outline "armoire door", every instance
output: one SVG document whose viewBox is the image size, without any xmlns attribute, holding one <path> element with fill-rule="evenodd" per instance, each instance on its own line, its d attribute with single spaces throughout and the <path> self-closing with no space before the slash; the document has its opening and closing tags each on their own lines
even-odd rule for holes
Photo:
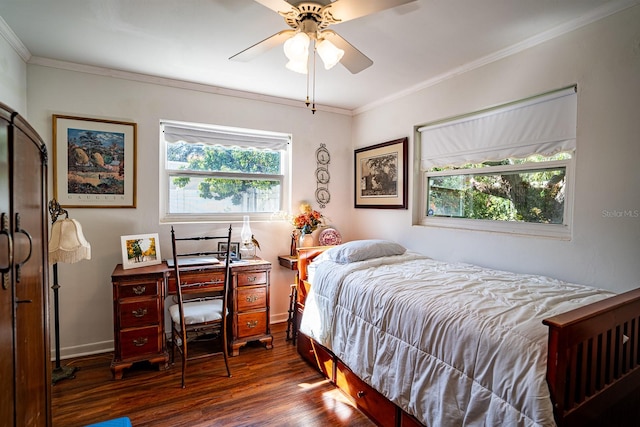
<svg viewBox="0 0 640 427">
<path fill-rule="evenodd" d="M 0 180 L 0 292 L 0 426 L 51 426 L 51 387 L 49 334 L 48 319 L 48 271 L 46 245 L 48 227 L 46 209 L 46 148 L 37 134 L 21 117 L 0 105 Z"/>
<path fill-rule="evenodd" d="M 38 135 L 24 122 L 18 117 L 15 121 L 13 136 L 13 178 L 12 205 L 13 209 L 14 289 L 16 343 L 16 410 L 17 426 L 50 426 L 50 397 L 51 386 L 50 367 L 48 287 L 48 270 L 46 249 L 48 228 L 46 210 L 46 151 Z"/>
<path fill-rule="evenodd" d="M 10 205 L 9 182 L 9 163 L 8 136 L 10 121 L 10 112 L 0 108 L 0 241 L 0 427 L 13 426 L 15 414 L 14 409 L 15 394 L 14 375 L 14 343 L 13 339 L 14 333 L 13 318 L 11 257 L 12 253 L 12 237 L 9 227 Z"/>
</svg>

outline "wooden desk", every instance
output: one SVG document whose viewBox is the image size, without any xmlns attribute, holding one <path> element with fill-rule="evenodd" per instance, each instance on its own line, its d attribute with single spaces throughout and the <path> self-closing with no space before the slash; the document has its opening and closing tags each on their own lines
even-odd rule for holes
<svg viewBox="0 0 640 427">
<path fill-rule="evenodd" d="M 131 367 L 134 362 L 145 361 L 158 365 L 161 370 L 166 368 L 169 361 L 164 329 L 165 316 L 164 301 L 166 296 L 175 293 L 176 286 L 173 270 L 164 262 L 158 265 L 126 270 L 119 263 L 112 272 L 114 323 L 114 356 L 111 366 L 114 379 L 121 379 L 123 369 Z M 271 263 L 260 259 L 233 263 L 231 267 L 231 280 L 229 305 L 231 324 L 229 337 L 230 355 L 237 356 L 241 347 L 252 341 L 260 341 L 270 350 L 273 346 L 273 338 L 270 332 L 269 318 L 270 312 L 270 277 Z M 214 265 L 189 267 L 186 273 L 182 273 L 181 278 L 204 281 L 203 275 L 209 276 L 219 274 L 219 270 L 224 267 L 220 264 Z"/>
</svg>

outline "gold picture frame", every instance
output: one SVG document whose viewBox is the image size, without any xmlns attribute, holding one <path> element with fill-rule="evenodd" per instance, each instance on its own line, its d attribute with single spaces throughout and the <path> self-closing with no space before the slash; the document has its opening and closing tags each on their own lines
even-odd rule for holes
<svg viewBox="0 0 640 427">
<path fill-rule="evenodd" d="M 136 208 L 136 151 L 137 123 L 59 115 L 53 115 L 53 165 L 54 197 L 64 208 Z"/>
<path fill-rule="evenodd" d="M 403 138 L 354 150 L 354 175 L 355 196 L 354 208 L 407 209 L 408 175 L 407 161 L 408 157 L 408 138 Z"/>
</svg>

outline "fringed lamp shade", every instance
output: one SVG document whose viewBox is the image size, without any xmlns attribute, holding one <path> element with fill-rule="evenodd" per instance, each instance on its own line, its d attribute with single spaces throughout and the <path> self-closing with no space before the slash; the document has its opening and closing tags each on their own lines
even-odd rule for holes
<svg viewBox="0 0 640 427">
<path fill-rule="evenodd" d="M 86 259 L 91 259 L 91 249 L 90 245 L 84 237 L 80 223 L 73 219 L 66 218 L 57 221 L 53 223 L 49 243 L 49 263 L 54 264 L 59 262 L 66 263 L 74 263 Z"/>
</svg>

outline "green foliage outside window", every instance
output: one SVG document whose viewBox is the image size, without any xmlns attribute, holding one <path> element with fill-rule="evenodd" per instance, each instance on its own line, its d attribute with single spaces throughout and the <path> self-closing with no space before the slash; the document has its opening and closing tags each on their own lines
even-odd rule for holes
<svg viewBox="0 0 640 427">
<path fill-rule="evenodd" d="M 564 220 L 564 196 L 566 168 L 562 166 L 545 167 L 544 162 L 569 158 L 565 153 L 553 157 L 533 156 L 528 159 L 508 159 L 498 162 L 485 162 L 481 164 L 465 165 L 459 168 L 448 168 L 451 174 L 440 176 L 429 176 L 428 181 L 428 198 L 427 215 L 434 216 L 535 223 L 562 224 Z M 490 171 L 492 167 L 517 165 L 530 164 L 531 168 L 497 173 Z M 455 173 L 460 169 L 460 174 Z"/>
<path fill-rule="evenodd" d="M 199 197 L 206 199 L 223 200 L 229 198 L 235 206 L 241 204 L 244 194 L 257 191 L 268 190 L 275 186 L 279 185 L 279 181 L 266 179 L 247 179 L 246 175 L 258 174 L 271 175 L 281 175 L 281 156 L 279 152 L 232 148 L 217 146 L 206 146 L 201 144 L 173 143 L 168 145 L 167 152 L 167 161 L 180 163 L 178 170 L 211 172 L 226 176 L 217 176 L 205 177 L 198 185 Z M 173 184 L 179 188 L 185 188 L 191 181 L 191 177 L 181 176 L 172 178 Z M 235 178 L 225 174 L 241 174 L 246 176 L 242 178 Z"/>
</svg>

